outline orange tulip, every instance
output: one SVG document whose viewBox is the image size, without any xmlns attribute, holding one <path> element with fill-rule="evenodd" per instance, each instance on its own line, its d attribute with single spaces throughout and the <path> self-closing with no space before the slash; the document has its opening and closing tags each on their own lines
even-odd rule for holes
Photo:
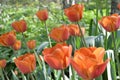
<svg viewBox="0 0 120 80">
<path fill-rule="evenodd" d="M 19 20 L 21 21 L 16 21 L 12 23 L 12 27 L 18 32 L 25 32 L 27 28 L 27 25 L 25 20 Z"/>
<path fill-rule="evenodd" d="M 1 35 L 0 38 L 0 44 L 7 47 L 10 46 L 12 46 L 16 41 L 16 35 L 14 31 L 10 31 L 12 32 L 8 32 L 6 33 Z"/>
<path fill-rule="evenodd" d="M 114 14 L 112 15 L 103 17 L 100 21 L 99 19 L 99 22 L 105 30 L 111 32 L 115 31 L 119 28 L 120 24 L 120 16 L 118 14 Z"/>
<path fill-rule="evenodd" d="M 36 41 L 35 40 L 31 40 L 27 42 L 27 45 L 29 49 L 34 49 L 36 45 Z"/>
<path fill-rule="evenodd" d="M 48 13 L 47 9 L 42 9 L 44 10 L 39 10 L 36 14 L 37 17 L 42 21 L 46 21 L 48 18 Z"/>
<path fill-rule="evenodd" d="M 52 48 L 48 48 L 44 49 L 42 53 L 43 53 L 44 57 L 44 59 L 49 65 L 51 67 L 57 70 L 59 70 L 64 69 L 68 67 L 70 63 L 70 59 L 72 51 L 72 46 L 71 45 L 67 46 L 68 45 L 64 43 L 62 44 L 59 43 L 57 44 L 53 47 Z"/>
<path fill-rule="evenodd" d="M 14 50 L 19 50 L 21 47 L 21 41 L 20 40 L 16 40 L 16 41 L 12 47 Z"/>
<path fill-rule="evenodd" d="M 3 59 L 1 60 L 0 61 L 0 68 L 4 68 L 6 65 L 6 61 L 7 60 Z"/>
<path fill-rule="evenodd" d="M 51 38 L 58 42 L 64 41 L 68 39 L 69 37 L 70 36 L 68 27 L 65 25 L 61 25 L 60 27 L 54 28 L 51 30 L 50 34 L 49 34 Z"/>
<path fill-rule="evenodd" d="M 34 54 L 27 53 L 19 57 L 14 60 L 16 65 L 21 72 L 25 74 L 30 73 L 34 70 L 35 70 L 36 65 L 36 61 L 35 56 Z"/>
<path fill-rule="evenodd" d="M 85 80 L 91 80 L 101 75 L 104 71 L 106 67 L 108 62 L 109 62 L 110 59 L 107 59 L 104 63 L 103 59 L 105 51 L 104 48 L 100 47 L 99 48 L 93 47 L 85 48 L 84 46 L 83 48 L 79 48 L 81 49 L 75 51 L 74 57 L 75 58 L 71 59 L 71 63 L 73 67 L 77 72 L 79 76 L 80 76 Z"/>
<path fill-rule="evenodd" d="M 68 24 L 69 31 L 72 36 L 80 36 L 81 35 L 79 30 L 79 26 L 75 24 L 70 24 L 69 26 Z M 85 28 L 82 27 L 81 29 L 83 34 L 85 34 Z"/>
<path fill-rule="evenodd" d="M 71 7 L 65 9 L 64 12 L 65 14 L 71 22 L 75 22 L 81 20 L 83 15 L 83 10 L 84 6 L 81 4 L 74 4 L 76 5 L 72 5 Z"/>
</svg>

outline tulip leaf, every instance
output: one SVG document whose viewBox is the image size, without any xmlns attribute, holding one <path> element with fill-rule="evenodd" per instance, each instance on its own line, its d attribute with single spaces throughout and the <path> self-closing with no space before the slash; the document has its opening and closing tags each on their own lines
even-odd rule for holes
<svg viewBox="0 0 120 80">
<path fill-rule="evenodd" d="M 12 69 L 11 71 L 13 75 L 12 78 L 13 76 L 13 80 L 20 80 L 18 78 L 13 71 Z"/>
<path fill-rule="evenodd" d="M 37 80 L 45 80 L 45 78 L 43 72 L 43 71 L 38 69 L 36 73 L 37 77 Z"/>
<path fill-rule="evenodd" d="M 95 39 L 95 45 L 98 47 L 100 47 L 104 45 L 103 34 L 98 35 Z"/>
<path fill-rule="evenodd" d="M 107 50 L 106 53 L 107 53 L 107 57 L 111 59 L 109 63 L 108 61 L 107 68 L 107 74 L 108 80 L 116 80 L 116 70 L 115 65 L 114 52 L 113 50 Z"/>
<path fill-rule="evenodd" d="M 116 44 L 117 48 L 120 48 L 120 30 L 119 30 L 117 31 L 116 32 L 115 36 Z M 108 42 L 107 40 L 108 44 L 107 42 L 108 46 L 107 44 L 108 48 L 112 49 L 113 45 L 112 40 L 113 42 L 112 37 L 112 36 L 111 34 L 108 38 Z"/>
<path fill-rule="evenodd" d="M 55 80 L 60 80 L 61 75 L 61 71 L 57 71 L 57 78 L 56 76 L 57 79 Z"/>
<path fill-rule="evenodd" d="M 85 38 L 85 39 L 87 46 L 94 46 L 95 44 L 95 36 L 89 36 Z"/>
<path fill-rule="evenodd" d="M 103 34 L 101 34 L 97 36 L 89 36 L 85 38 L 85 39 L 87 46 L 94 46 L 98 47 L 103 46 L 104 41 L 103 40 Z"/>
<path fill-rule="evenodd" d="M 42 42 L 38 48 L 37 49 L 37 53 L 40 53 L 44 47 L 45 49 L 46 45 L 47 47 L 49 43 L 47 42 Z"/>
</svg>

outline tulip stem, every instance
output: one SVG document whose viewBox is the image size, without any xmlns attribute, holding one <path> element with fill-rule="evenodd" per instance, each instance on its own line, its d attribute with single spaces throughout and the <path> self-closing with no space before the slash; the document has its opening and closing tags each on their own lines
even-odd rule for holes
<svg viewBox="0 0 120 80">
<path fill-rule="evenodd" d="M 36 58 L 39 65 L 41 71 L 42 67 L 40 61 L 40 59 L 37 54 L 35 50 L 34 49 L 34 53 Z"/>
<path fill-rule="evenodd" d="M 87 45 L 83 34 L 80 26 L 78 22 L 76 23 L 78 24 L 81 36 L 82 42 L 85 48 L 86 46 L 87 48 Z"/>
<path fill-rule="evenodd" d="M 31 80 L 35 80 L 31 72 L 30 74 Z"/>
<path fill-rule="evenodd" d="M 63 80 L 65 80 L 65 77 L 64 70 L 62 70 L 62 74 Z"/>
<path fill-rule="evenodd" d="M 27 80 L 24 74 L 21 72 L 22 78 L 22 80 Z"/>
<path fill-rule="evenodd" d="M 9 80 L 9 79 L 5 71 L 4 72 L 4 68 L 3 71 L 7 80 Z"/>
<path fill-rule="evenodd" d="M 24 34 L 22 33 L 23 38 L 25 46 L 26 46 L 28 52 L 30 52 L 30 51 L 26 44 L 26 40 Z"/>
<path fill-rule="evenodd" d="M 2 80 L 5 80 L 2 69 L 0 66 L 0 74 L 2 78 Z"/>
<path fill-rule="evenodd" d="M 50 47 L 52 47 L 51 42 L 51 40 L 49 34 L 48 27 L 46 26 L 46 22 L 44 22 L 47 34 L 47 36 L 49 41 Z"/>
<path fill-rule="evenodd" d="M 114 53 L 115 57 L 117 64 L 116 62 L 117 66 L 118 75 L 120 78 L 120 67 L 119 69 L 120 65 L 118 56 L 118 52 L 116 47 L 116 43 L 115 39 L 114 32 L 112 32 L 112 36 L 114 47 Z"/>
</svg>

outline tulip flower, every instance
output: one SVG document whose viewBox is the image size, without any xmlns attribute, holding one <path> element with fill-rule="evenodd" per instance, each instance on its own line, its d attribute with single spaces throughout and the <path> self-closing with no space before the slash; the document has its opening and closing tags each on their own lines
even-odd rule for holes
<svg viewBox="0 0 120 80">
<path fill-rule="evenodd" d="M 120 24 L 120 16 L 118 14 L 114 14 L 109 16 L 104 16 L 100 21 L 99 19 L 99 24 L 101 24 L 104 29 L 109 32 L 113 32 L 117 30 L 119 28 Z"/>
<path fill-rule="evenodd" d="M 16 41 L 16 35 L 14 31 L 9 32 L 5 33 L 0 36 L 0 44 L 7 47 L 12 46 Z"/>
<path fill-rule="evenodd" d="M 53 28 L 50 33 L 51 34 L 49 34 L 51 38 L 58 42 L 64 41 L 68 39 L 70 35 L 68 27 L 66 25 L 62 25 L 59 27 Z"/>
<path fill-rule="evenodd" d="M 70 34 L 70 35 L 75 36 L 81 36 L 79 29 L 79 26 L 75 24 L 72 24 L 68 25 L 69 30 Z M 81 29 L 83 34 L 85 34 L 85 28 L 82 27 Z"/>
<path fill-rule="evenodd" d="M 37 17 L 42 21 L 46 21 L 48 18 L 48 13 L 47 9 L 42 9 L 44 10 L 39 10 L 36 14 Z"/>
<path fill-rule="evenodd" d="M 16 40 L 16 41 L 12 47 L 14 50 L 19 50 L 21 47 L 21 41 L 20 40 Z"/>
<path fill-rule="evenodd" d="M 15 64 L 20 71 L 25 74 L 30 73 L 34 71 L 36 66 L 36 62 L 35 55 L 33 54 L 27 53 L 19 57 L 14 60 Z"/>
<path fill-rule="evenodd" d="M 21 21 L 16 21 L 11 24 L 14 29 L 18 32 L 25 32 L 27 28 L 27 25 L 25 20 L 19 20 Z"/>
<path fill-rule="evenodd" d="M 65 14 L 71 22 L 76 22 L 82 19 L 83 14 L 83 10 L 84 6 L 81 4 L 74 4 L 76 5 L 72 5 L 71 7 L 65 9 L 64 12 Z"/>
<path fill-rule="evenodd" d="M 72 67 L 76 70 L 79 76 L 80 76 L 85 80 L 92 80 L 97 77 L 101 75 L 104 71 L 106 67 L 108 62 L 109 62 L 110 59 L 107 59 L 104 63 L 103 59 L 105 52 L 104 48 L 100 47 L 99 48 L 93 47 L 85 48 L 84 46 L 83 48 L 79 48 L 81 49 L 75 51 L 74 58 L 72 59 L 71 60 Z"/>
<path fill-rule="evenodd" d="M 31 40 L 27 42 L 27 45 L 29 49 L 34 49 L 36 45 L 36 41 L 35 40 Z"/>
<path fill-rule="evenodd" d="M 66 43 L 59 44 L 61 43 L 57 43 L 54 47 L 50 48 L 48 48 L 44 49 L 42 53 L 44 57 L 44 59 L 49 66 L 57 70 L 61 70 L 67 68 L 69 66 L 70 62 L 71 55 L 72 51 L 72 47 L 70 44 L 68 47 Z"/>
<path fill-rule="evenodd" d="M 7 60 L 3 59 L 1 60 L 0 61 L 0 68 L 4 68 L 6 65 L 6 61 Z"/>
</svg>

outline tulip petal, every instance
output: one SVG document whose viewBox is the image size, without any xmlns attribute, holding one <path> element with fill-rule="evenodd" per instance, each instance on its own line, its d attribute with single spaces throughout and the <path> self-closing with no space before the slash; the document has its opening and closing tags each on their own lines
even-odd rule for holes
<svg viewBox="0 0 120 80">
<path fill-rule="evenodd" d="M 91 78 L 93 79 L 101 75 L 104 71 L 107 65 L 107 64 L 110 60 L 111 59 L 107 59 L 104 63 L 96 65 L 96 67 L 95 65 L 91 74 Z"/>
<path fill-rule="evenodd" d="M 88 57 L 92 58 L 96 58 L 96 57 L 89 49 L 84 47 L 85 48 L 81 48 L 78 50 L 76 50 L 75 55 L 80 54 L 81 56 L 81 54 Z"/>
<path fill-rule="evenodd" d="M 98 48 L 92 53 L 96 55 L 98 61 L 101 62 L 103 61 L 104 53 L 105 53 L 105 49 L 101 47 Z"/>
<path fill-rule="evenodd" d="M 44 56 L 44 59 L 49 65 L 50 66 L 53 68 L 58 70 L 62 68 L 62 64 L 61 63 L 62 61 L 54 57 Z"/>
<path fill-rule="evenodd" d="M 31 71 L 29 65 L 29 63 L 28 62 L 15 60 L 15 63 L 18 68 L 19 68 L 22 73 L 27 74 L 25 73 L 30 73 Z"/>
<path fill-rule="evenodd" d="M 84 67 L 82 61 L 80 64 L 80 61 L 78 65 L 74 60 L 71 59 L 71 62 L 72 66 L 75 70 L 76 72 L 77 70 L 78 75 L 81 76 L 81 77 L 86 79 L 88 76 L 86 72 L 87 72 Z"/>
<path fill-rule="evenodd" d="M 89 47 L 89 51 L 90 50 L 93 52 L 98 48 L 94 47 Z"/>
</svg>

